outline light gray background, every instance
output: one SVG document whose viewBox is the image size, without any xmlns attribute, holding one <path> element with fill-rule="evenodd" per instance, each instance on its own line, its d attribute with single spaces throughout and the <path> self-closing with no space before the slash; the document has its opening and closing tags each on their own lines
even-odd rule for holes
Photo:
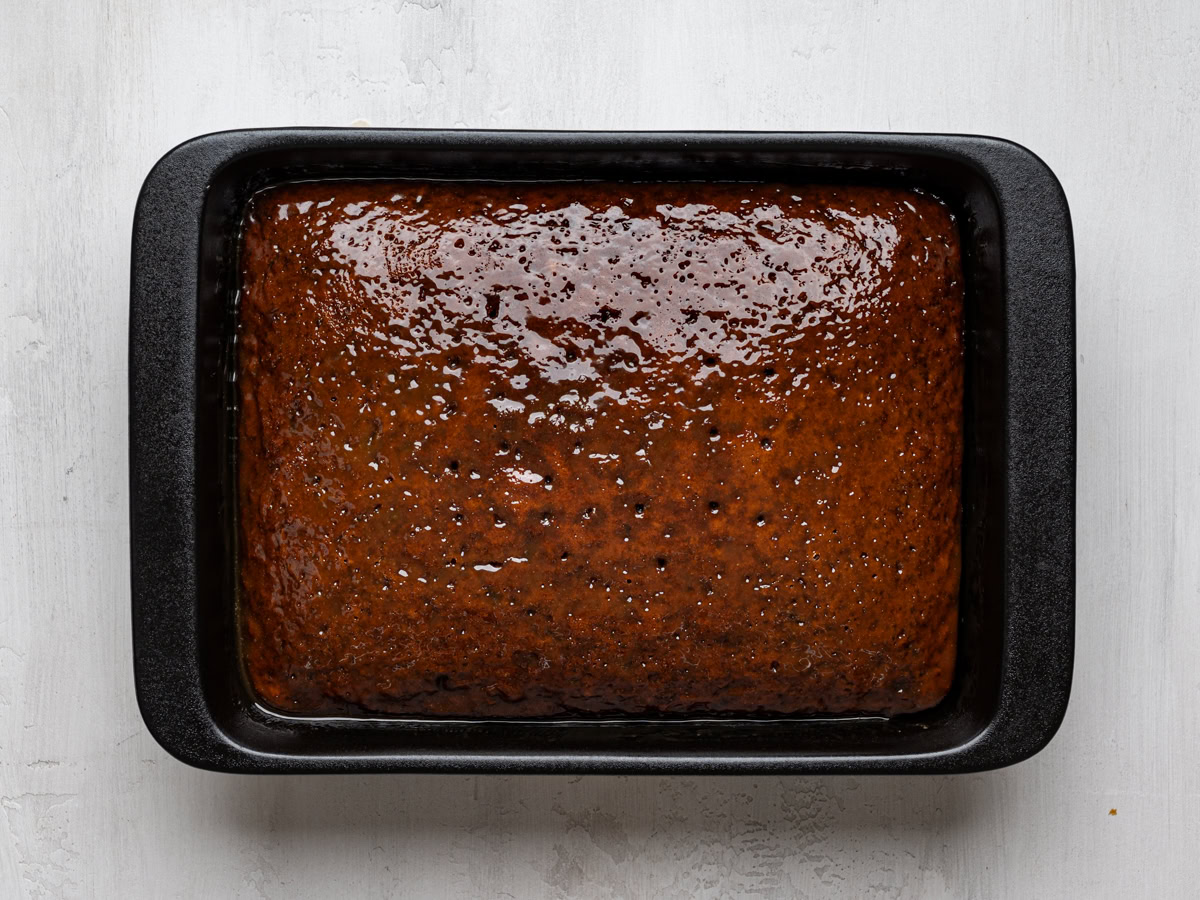
<svg viewBox="0 0 1200 900">
<path fill-rule="evenodd" d="M 1200 200 L 1200 3 L 1178 2 L 1010 2 L 815 0 L 791 3 L 685 2 L 436 3 L 251 0 L 0 3 L 0 897 L 582 897 L 1194 897 L 1200 880 L 1200 479 L 1197 204 Z M 348 125 L 361 118 L 374 125 L 579 128 L 845 129 L 989 133 L 1014 139 L 1037 151 L 1061 177 L 1075 218 L 1079 281 L 1078 656 L 1073 700 L 1061 733 L 1043 754 L 1006 772 L 955 778 L 558 778 L 516 777 L 241 778 L 193 772 L 162 753 L 140 724 L 130 679 L 126 347 L 129 236 L 135 195 L 152 162 L 177 142 L 207 130 L 297 124 Z"/>
</svg>

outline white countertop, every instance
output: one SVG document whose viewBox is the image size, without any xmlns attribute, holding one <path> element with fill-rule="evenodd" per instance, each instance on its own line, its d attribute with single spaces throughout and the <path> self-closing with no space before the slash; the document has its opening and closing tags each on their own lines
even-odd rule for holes
<svg viewBox="0 0 1200 900">
<path fill-rule="evenodd" d="M 807 0 L 796 2 L 403 3 L 398 0 L 9 3 L 0 12 L 0 565 L 0 897 L 646 897 L 1191 897 L 1200 883 L 1200 308 L 1200 5 L 1184 0 L 1142 3 Z M 216 129 L 297 124 L 346 125 L 360 119 L 382 126 L 894 130 L 996 134 L 1028 145 L 1060 176 L 1073 209 L 1078 265 L 1078 628 L 1074 694 L 1062 731 L 1042 754 L 1007 771 L 963 777 L 871 778 L 230 777 L 190 770 L 160 751 L 141 724 L 132 691 L 129 613 L 126 344 L 130 224 L 137 189 L 154 160 L 181 139 Z"/>
</svg>

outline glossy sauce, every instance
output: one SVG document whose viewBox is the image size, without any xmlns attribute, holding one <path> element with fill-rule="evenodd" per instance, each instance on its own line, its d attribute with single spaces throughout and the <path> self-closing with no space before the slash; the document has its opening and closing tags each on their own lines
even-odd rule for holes
<svg viewBox="0 0 1200 900">
<path fill-rule="evenodd" d="M 953 677 L 959 581 L 963 370 L 962 277 L 957 229 L 946 207 L 920 192 L 878 187 L 699 184 L 316 182 L 270 188 L 253 198 L 245 222 L 239 335 L 241 598 L 245 668 L 253 688 L 267 704 L 294 713 L 376 713 L 425 716 L 892 714 L 930 707 L 945 695 Z"/>
</svg>

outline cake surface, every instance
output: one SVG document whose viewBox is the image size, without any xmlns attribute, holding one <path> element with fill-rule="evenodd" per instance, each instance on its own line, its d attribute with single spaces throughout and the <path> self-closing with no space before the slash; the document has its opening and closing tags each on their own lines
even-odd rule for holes
<svg viewBox="0 0 1200 900">
<path fill-rule="evenodd" d="M 244 224 L 238 336 L 238 457 L 242 654 L 248 681 L 264 703 L 290 713 L 431 716 L 898 714 L 935 706 L 953 681 L 959 591 L 963 368 L 963 293 L 958 229 L 946 208 L 928 195 L 899 188 L 722 183 L 436 183 L 359 181 L 298 183 L 270 188 L 251 199 Z"/>
</svg>

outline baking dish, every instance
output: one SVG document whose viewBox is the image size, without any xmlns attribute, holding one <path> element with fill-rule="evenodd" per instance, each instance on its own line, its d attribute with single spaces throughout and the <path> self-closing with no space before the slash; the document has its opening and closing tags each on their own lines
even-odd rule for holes
<svg viewBox="0 0 1200 900">
<path fill-rule="evenodd" d="M 194 766 L 236 772 L 484 771 L 698 773 L 962 772 L 998 767 L 1026 758 L 1046 744 L 1063 718 L 1070 689 L 1074 618 L 1074 274 L 1069 212 L 1056 178 L 1031 152 L 1006 141 L 970 136 L 792 133 L 567 133 L 327 129 L 233 131 L 199 137 L 172 150 L 151 170 L 139 198 L 134 222 L 130 330 L 130 427 L 134 670 L 139 704 L 149 729 L 167 750 Z M 594 720 L 498 721 L 286 717 L 256 705 L 240 673 L 237 647 L 234 458 L 231 407 L 237 240 L 243 205 L 253 192 L 269 184 L 296 179 L 363 177 L 514 180 L 572 179 L 833 181 L 917 185 L 951 205 L 962 230 L 967 299 L 963 557 L 959 650 L 954 686 L 947 699 L 930 711 L 891 719 Z"/>
</svg>

